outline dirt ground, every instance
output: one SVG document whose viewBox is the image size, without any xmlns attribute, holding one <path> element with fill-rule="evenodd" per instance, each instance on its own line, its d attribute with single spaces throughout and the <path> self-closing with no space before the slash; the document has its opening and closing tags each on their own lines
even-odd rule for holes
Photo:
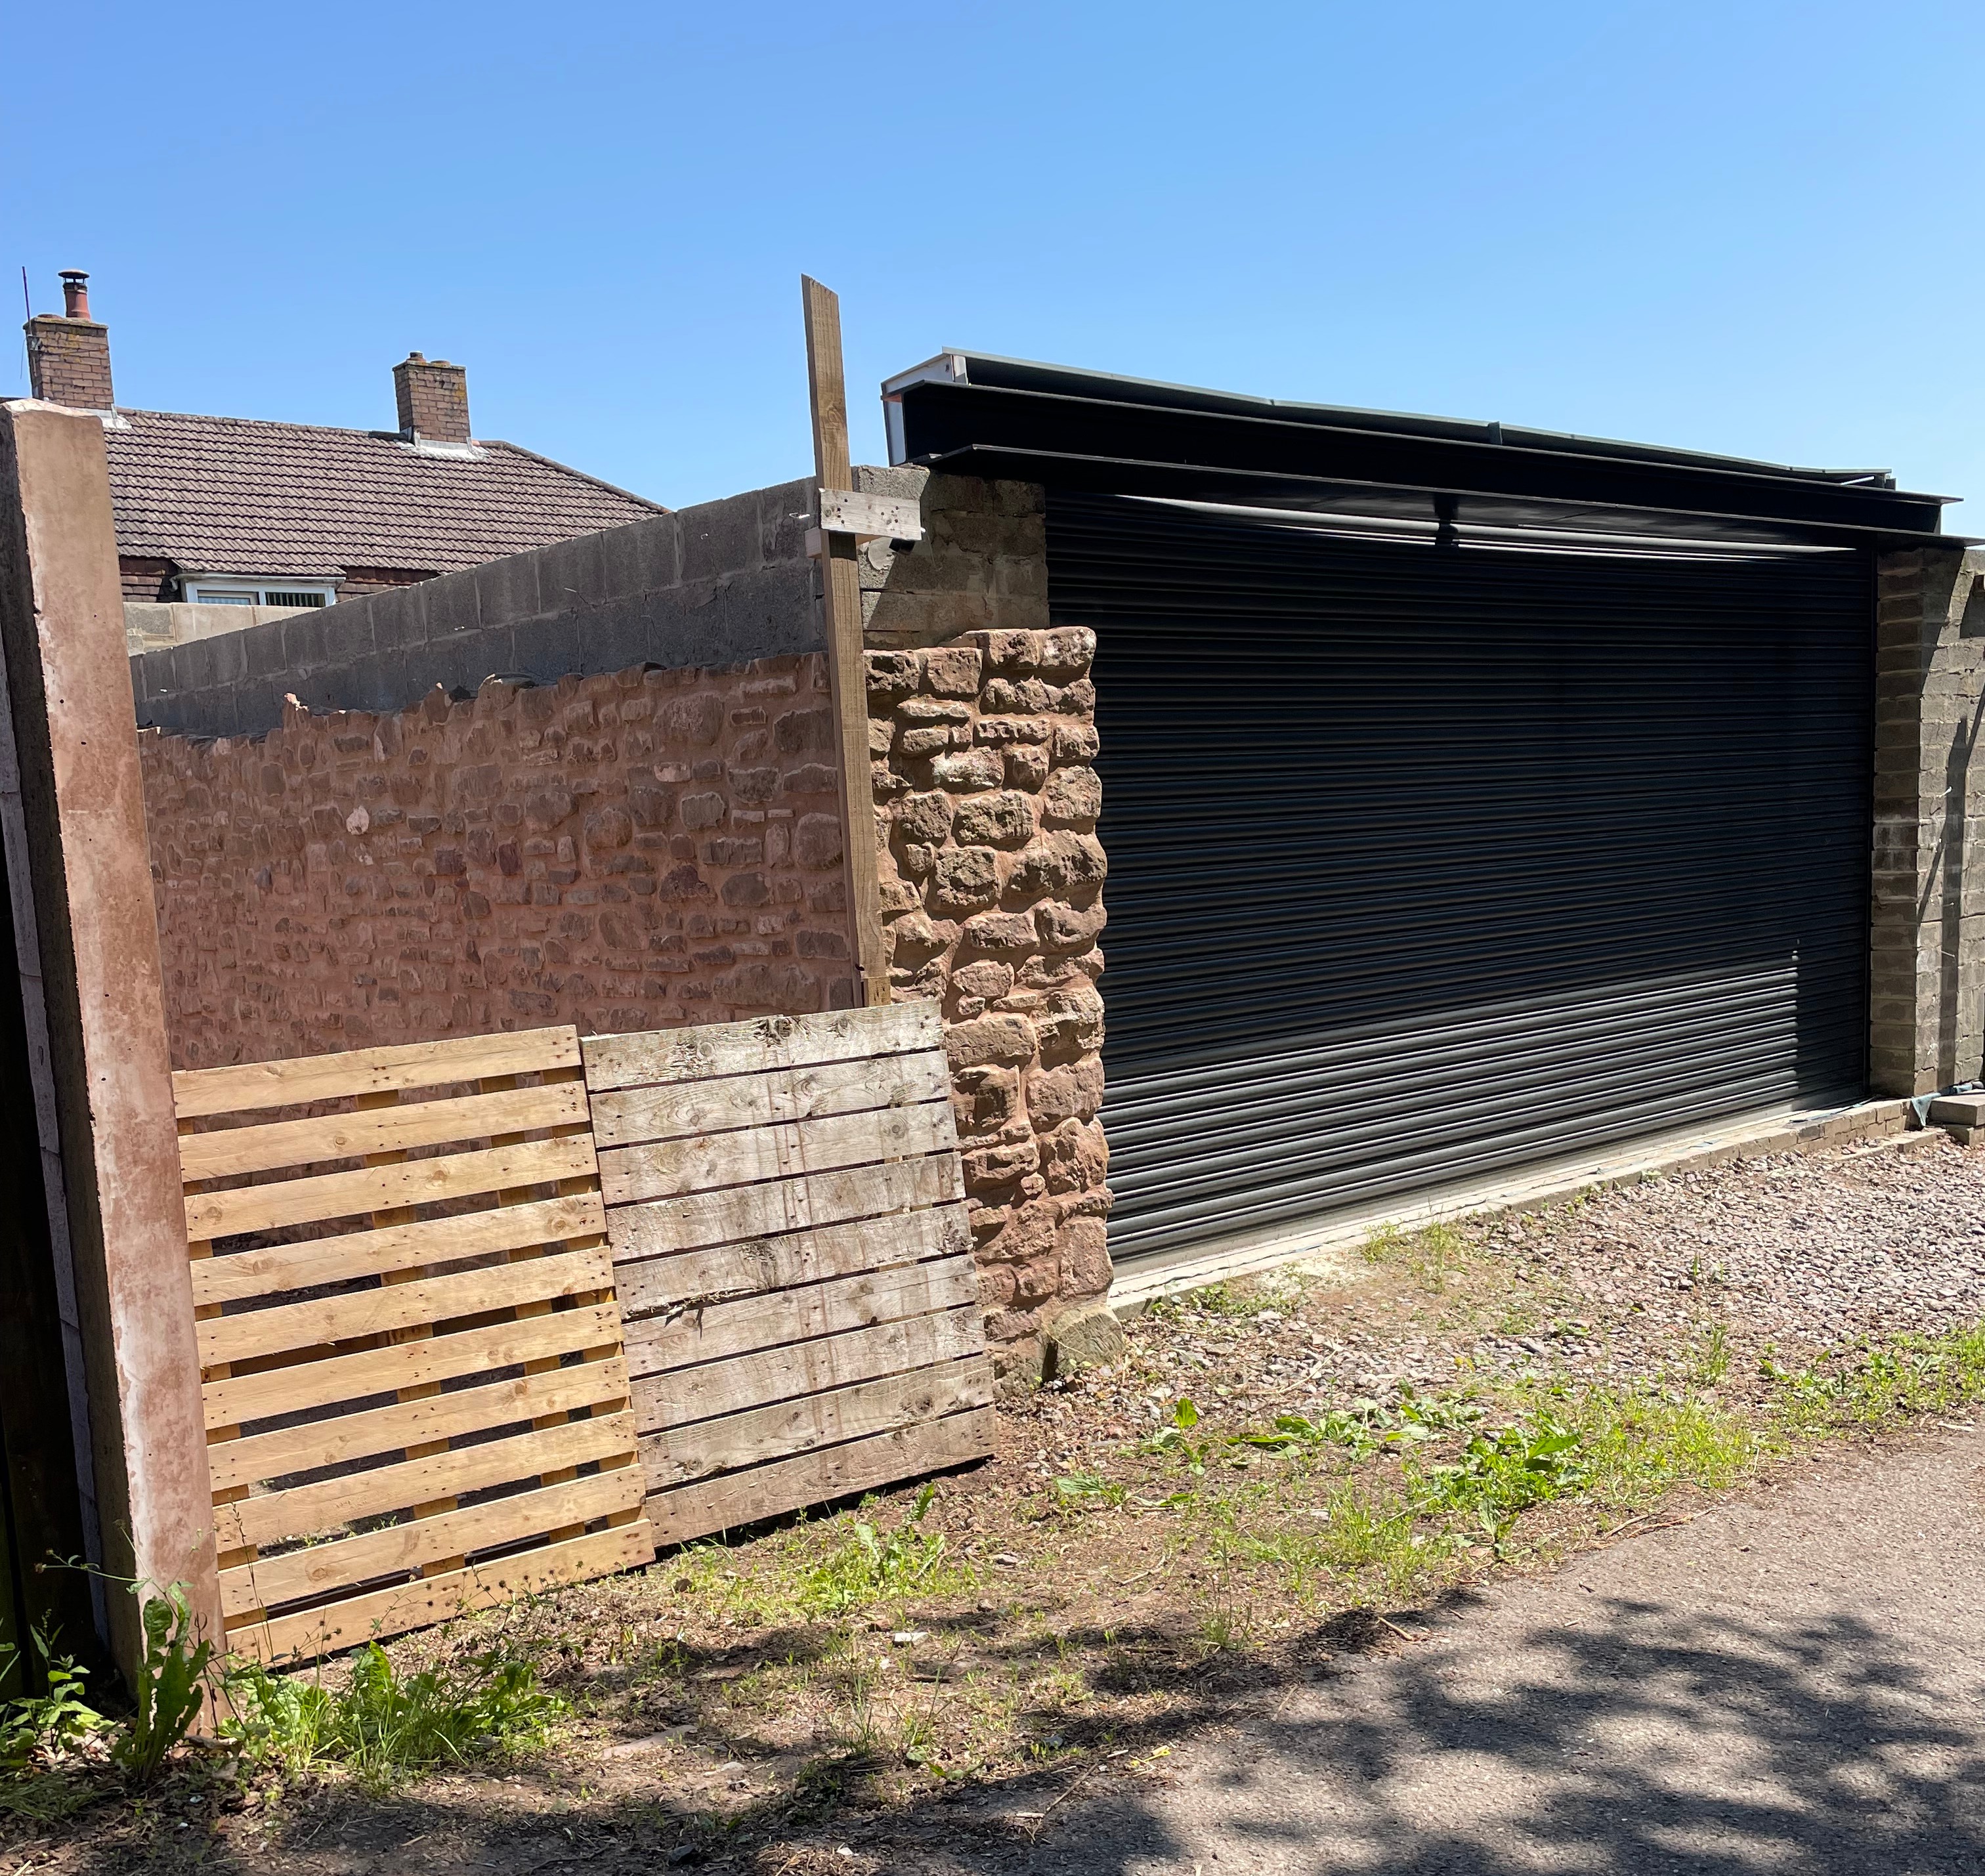
<svg viewBox="0 0 1985 1876">
<path fill-rule="evenodd" d="M 65 1821 L 5 1825 L 0 1871 L 207 1868 L 266 1872 L 717 1867 L 764 1874 L 855 1870 L 1985 1868 L 1950 1768 L 1977 1764 L 1963 1605 L 1911 1626 L 1910 1520 L 1981 1595 L 1967 1464 L 1923 1435 L 1966 1422 L 1984 1380 L 1985 1156 L 1920 1137 L 1650 1183 L 1544 1214 L 1375 1240 L 1365 1255 L 1157 1307 L 1134 1324 L 1124 1361 L 1008 1404 L 993 1462 L 871 1505 L 673 1554 L 644 1572 L 542 1597 L 394 1644 L 405 1669 L 495 1655 L 530 1663 L 569 1709 L 544 1741 L 368 1794 L 335 1765 L 287 1769 L 195 1750 L 143 1794 L 102 1781 Z M 1705 1778 L 1678 1731 L 1691 1685 L 1714 1696 L 1716 1728 L 1797 1696 L 1808 1732 L 1782 1742 L 1798 1762 Z M 1836 1738 L 1818 1717 L 1860 1658 L 1895 1696 L 1905 1744 L 1926 1701 L 1971 1700 L 1914 1785 L 1889 1735 L 1863 1750 L 1876 1692 L 1862 1682 Z M 1814 1559 L 1809 1593 L 1742 1589 L 1729 1555 Z M 1662 1812 L 1645 1752 L 1675 1768 L 1681 1811 Z M 1646 1827 L 1602 1821 L 1631 1786 Z M 1721 1839 L 1715 1805 L 1754 1805 Z M 1840 1861 L 1881 1843 L 1903 1861 Z M 1943 1837 L 1908 1834 L 1934 1811 Z"/>
</svg>

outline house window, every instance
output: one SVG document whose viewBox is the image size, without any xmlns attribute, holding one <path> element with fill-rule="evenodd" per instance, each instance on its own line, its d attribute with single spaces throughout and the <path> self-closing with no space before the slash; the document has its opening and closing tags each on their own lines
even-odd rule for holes
<svg viewBox="0 0 1985 1876">
<path fill-rule="evenodd" d="M 203 579 L 186 582 L 183 589 L 187 602 L 203 605 L 248 606 L 298 608 L 323 607 L 334 603 L 334 589 L 330 583 L 316 584 L 269 583 L 234 580 L 217 582 Z"/>
</svg>

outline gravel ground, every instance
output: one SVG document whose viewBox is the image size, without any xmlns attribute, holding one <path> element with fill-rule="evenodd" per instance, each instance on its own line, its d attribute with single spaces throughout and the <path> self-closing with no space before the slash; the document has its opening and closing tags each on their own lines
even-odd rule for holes
<svg viewBox="0 0 1985 1876">
<path fill-rule="evenodd" d="M 1642 1182 L 1544 1213 L 1458 1224 L 1365 1258 L 1295 1267 L 1246 1286 L 1226 1309 L 1154 1307 L 1130 1326 L 1128 1357 L 1120 1367 L 1049 1388 L 1012 1411 L 1043 1429 L 1033 1467 L 1042 1475 L 1093 1456 L 1097 1443 L 1164 1418 L 1180 1394 L 1230 1418 L 1315 1411 L 1410 1386 L 1424 1391 L 1465 1381 L 1556 1374 L 1628 1384 L 1724 1368 L 1731 1397 L 1747 1392 L 1765 1356 L 1794 1371 L 1868 1337 L 1935 1332 L 1985 1318 L 1985 1152 L 1967 1152 L 1936 1131 L 1822 1153 L 1782 1155 Z"/>
</svg>

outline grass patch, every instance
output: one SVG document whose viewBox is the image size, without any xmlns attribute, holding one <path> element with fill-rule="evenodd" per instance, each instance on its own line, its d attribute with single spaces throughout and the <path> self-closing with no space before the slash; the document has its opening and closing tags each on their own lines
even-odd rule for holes
<svg viewBox="0 0 1985 1876">
<path fill-rule="evenodd" d="M 1450 1280 L 1464 1273 L 1472 1261 L 1472 1248 L 1462 1233 L 1448 1225 L 1437 1223 L 1409 1233 L 1389 1223 L 1381 1227 L 1363 1244 L 1361 1254 L 1369 1263 L 1401 1270 L 1434 1294 L 1445 1294 Z"/>
<path fill-rule="evenodd" d="M 1965 1408 L 1985 1396 L 1985 1323 L 1934 1336 L 1901 1334 L 1877 1343 L 1866 1338 L 1795 1374 L 1782 1368 L 1768 1354 L 1760 1365 L 1765 1378 L 1777 1384 L 1779 1418 L 1795 1434 L 1847 1429 L 1874 1430 L 1913 1418 L 1932 1416 Z"/>
<path fill-rule="evenodd" d="M 237 1714 L 221 1730 L 253 1763 L 276 1765 L 294 1776 L 329 1764 L 341 1766 L 374 1794 L 385 1792 L 442 1763 L 461 1763 L 477 1754 L 540 1743 L 568 1709 L 563 1701 L 539 1686 L 536 1670 L 525 1661 L 481 1656 L 459 1670 L 428 1670 L 403 1678 L 376 1642 L 354 1654 L 345 1685 L 329 1688 L 320 1679 L 273 1674 L 257 1663 L 230 1670 L 227 1688 Z"/>
<path fill-rule="evenodd" d="M 904 1602 L 912 1597 L 943 1595 L 972 1586 L 977 1579 L 969 1569 L 950 1558 L 943 1532 L 925 1527 L 924 1520 L 935 1497 L 935 1486 L 926 1483 L 919 1493 L 909 1512 L 895 1529 L 883 1533 L 866 1517 L 858 1515 L 846 1539 L 803 1578 L 800 1600 L 811 1613 L 834 1617 L 884 1601 Z"/>
</svg>

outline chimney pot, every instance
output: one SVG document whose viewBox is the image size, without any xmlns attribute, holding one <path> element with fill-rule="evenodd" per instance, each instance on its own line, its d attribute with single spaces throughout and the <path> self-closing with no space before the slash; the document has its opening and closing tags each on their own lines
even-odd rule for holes
<svg viewBox="0 0 1985 1876">
<path fill-rule="evenodd" d="M 91 318 L 87 288 L 88 273 L 78 270 L 63 270 L 61 273 L 65 300 L 65 317 L 87 321 Z"/>
</svg>

